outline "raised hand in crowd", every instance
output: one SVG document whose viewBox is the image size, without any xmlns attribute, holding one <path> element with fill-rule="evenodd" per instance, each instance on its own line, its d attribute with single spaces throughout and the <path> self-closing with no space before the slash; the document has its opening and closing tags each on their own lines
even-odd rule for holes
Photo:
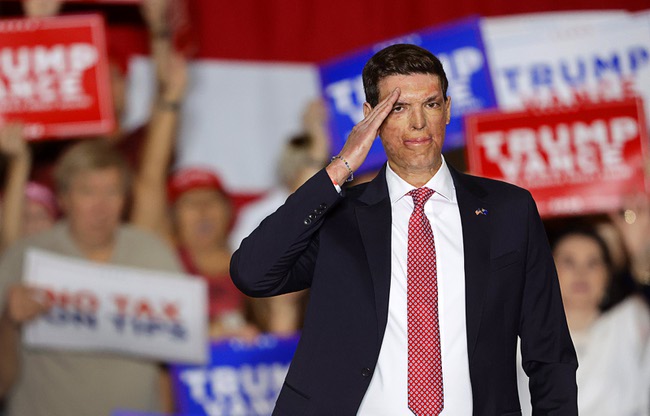
<svg viewBox="0 0 650 416">
<path fill-rule="evenodd" d="M 233 285 L 227 273 L 231 254 L 227 244 L 227 235 L 232 213 L 230 198 L 221 185 L 217 185 L 218 179 L 206 171 L 189 169 L 184 173 L 178 173 L 178 181 L 171 180 L 173 190 L 168 196 L 168 169 L 174 148 L 179 110 L 188 82 L 186 61 L 180 54 L 172 54 L 166 64 L 167 79 L 161 82 L 160 94 L 153 109 L 140 166 L 135 178 L 131 219 L 132 224 L 163 236 L 176 246 L 189 273 L 202 276 L 208 281 L 210 293 L 210 334 L 211 338 L 235 337 L 250 341 L 259 333 L 255 327 L 245 322 L 240 306 L 242 296 Z M 183 183 L 175 188 L 175 182 Z"/>
<path fill-rule="evenodd" d="M 24 126 L 19 123 L 10 123 L 0 127 L 0 151 L 8 160 L 8 164 L 2 202 L 2 213 L 0 235 L 0 249 L 5 248 L 20 237 L 23 229 L 23 215 L 25 207 L 25 190 L 31 167 L 31 155 L 23 133 Z"/>
<path fill-rule="evenodd" d="M 36 18 L 41 17 L 48 17 L 57 15 L 63 3 L 63 0 L 23 0 L 22 3 L 24 12 L 27 17 L 32 17 Z"/>
<path fill-rule="evenodd" d="M 610 219 L 619 232 L 623 243 L 629 256 L 630 264 L 630 270 L 635 280 L 639 283 L 645 285 L 650 284 L 650 196 L 645 193 L 639 193 L 625 198 L 624 205 L 625 209 L 620 212 L 614 212 L 609 214 Z"/>
<path fill-rule="evenodd" d="M 0 127 L 0 151 L 6 156 L 12 159 L 19 158 L 28 157 L 29 153 L 25 140 L 23 130 L 24 132 L 24 127 L 22 123 L 8 123 Z"/>
<path fill-rule="evenodd" d="M 162 102 L 160 103 L 168 106 L 171 104 L 173 108 L 171 109 L 176 109 L 185 95 L 188 83 L 187 61 L 180 53 L 171 53 L 166 65 L 164 65 L 167 69 L 168 73 L 167 77 L 161 85 L 161 96 Z M 162 108 L 167 110 L 170 108 Z"/>
<path fill-rule="evenodd" d="M 167 65 L 173 52 L 171 43 L 172 35 L 172 29 L 170 23 L 169 8 L 170 0 L 143 0 L 141 4 L 141 13 L 147 25 L 151 40 L 151 50 L 156 70 L 156 74 L 159 82 L 166 83 L 173 72 Z"/>
<path fill-rule="evenodd" d="M 153 89 L 156 93 L 153 102 L 155 106 L 163 102 L 173 104 L 166 107 L 172 110 L 179 108 L 178 103 L 184 94 L 186 80 L 185 73 L 185 61 L 173 49 L 171 39 L 172 32 L 169 20 L 169 8 L 170 0 L 143 0 L 140 7 L 143 18 L 146 22 L 150 37 L 150 45 L 151 57 L 154 68 L 156 85 Z M 116 114 L 121 115 L 126 108 L 127 84 L 125 69 L 113 62 L 111 62 L 111 77 L 112 93 Z M 142 128 L 130 133 L 122 131 L 118 116 L 118 128 L 110 135 L 105 138 L 123 148 L 126 154 L 130 154 L 134 151 L 140 156 L 140 143 L 145 134 L 140 134 Z M 154 119 L 157 108 L 153 108 L 152 113 L 147 123 L 148 130 L 155 123 Z M 138 161 L 134 160 L 127 156 L 132 166 L 139 165 Z M 130 141 L 136 145 L 119 144 Z M 179 67 L 182 67 L 183 75 L 179 76 Z M 181 60 L 182 62 L 174 64 Z"/>
<path fill-rule="evenodd" d="M 169 0 L 144 0 L 141 4 L 141 13 L 151 32 L 156 33 L 166 31 L 168 30 L 168 14 Z"/>
<path fill-rule="evenodd" d="M 167 81 L 161 85 L 161 92 L 152 110 L 152 116 L 149 124 L 140 167 L 136 175 L 133 192 L 133 205 L 131 213 L 131 222 L 135 225 L 154 232 L 171 239 L 172 232 L 167 207 L 167 195 L 166 188 L 168 169 L 174 148 L 176 135 L 176 129 L 181 103 L 184 96 L 188 81 L 186 60 L 179 54 L 172 54 L 167 62 L 168 74 Z"/>
</svg>

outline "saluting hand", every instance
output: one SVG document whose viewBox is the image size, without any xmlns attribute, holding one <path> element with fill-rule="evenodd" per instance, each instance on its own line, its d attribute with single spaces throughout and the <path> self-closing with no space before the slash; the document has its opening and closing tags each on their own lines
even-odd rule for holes
<svg viewBox="0 0 650 416">
<path fill-rule="evenodd" d="M 352 171 L 356 171 L 362 164 L 366 157 L 375 139 L 379 133 L 379 129 L 392 110 L 395 103 L 399 97 L 400 93 L 399 87 L 384 99 L 371 109 L 366 103 L 364 109 L 365 116 L 362 121 L 355 125 L 347 139 L 339 155 L 348 162 L 349 167 Z M 330 163 L 326 169 L 331 179 L 341 185 L 350 175 L 348 168 L 342 160 L 337 158 Z"/>
</svg>

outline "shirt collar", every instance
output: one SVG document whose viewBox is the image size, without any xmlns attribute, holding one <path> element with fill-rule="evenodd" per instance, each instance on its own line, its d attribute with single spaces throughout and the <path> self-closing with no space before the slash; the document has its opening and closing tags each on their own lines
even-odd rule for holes
<svg viewBox="0 0 650 416">
<path fill-rule="evenodd" d="M 454 202 L 455 196 L 453 180 L 450 172 L 443 155 L 441 165 L 436 173 L 424 186 L 434 190 L 438 194 L 449 201 Z M 386 178 L 391 204 L 394 204 L 412 190 L 416 188 L 397 175 L 392 169 L 389 162 L 386 169 Z"/>
</svg>

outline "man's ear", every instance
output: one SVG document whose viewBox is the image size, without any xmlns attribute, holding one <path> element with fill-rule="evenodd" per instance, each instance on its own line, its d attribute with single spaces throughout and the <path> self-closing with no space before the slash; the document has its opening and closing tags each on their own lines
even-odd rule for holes
<svg viewBox="0 0 650 416">
<path fill-rule="evenodd" d="M 363 106 L 363 110 L 364 118 L 368 116 L 368 114 L 372 111 L 373 107 L 367 102 L 364 102 Z"/>
</svg>

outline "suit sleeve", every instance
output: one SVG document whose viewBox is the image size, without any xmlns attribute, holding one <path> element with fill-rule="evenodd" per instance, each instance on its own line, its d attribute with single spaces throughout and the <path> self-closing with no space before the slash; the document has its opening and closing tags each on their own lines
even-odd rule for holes
<svg viewBox="0 0 650 416">
<path fill-rule="evenodd" d="M 335 188 L 324 168 L 311 178 L 293 194 L 286 201 L 278 210 L 269 216 L 246 238 L 242 242 L 238 250 L 233 254 L 230 266 L 231 277 L 236 286 L 247 295 L 257 297 L 272 296 L 297 291 L 310 287 L 318 250 L 318 232 L 328 213 L 342 197 Z"/>
<path fill-rule="evenodd" d="M 526 260 L 526 279 L 524 289 L 520 329 L 523 368 L 529 378 L 529 386 L 534 416 L 543 415 L 577 416 L 577 388 L 576 381 L 577 359 L 566 321 L 556 270 L 546 235 L 534 201 L 529 194 L 528 209 L 528 236 Z"/>
</svg>

